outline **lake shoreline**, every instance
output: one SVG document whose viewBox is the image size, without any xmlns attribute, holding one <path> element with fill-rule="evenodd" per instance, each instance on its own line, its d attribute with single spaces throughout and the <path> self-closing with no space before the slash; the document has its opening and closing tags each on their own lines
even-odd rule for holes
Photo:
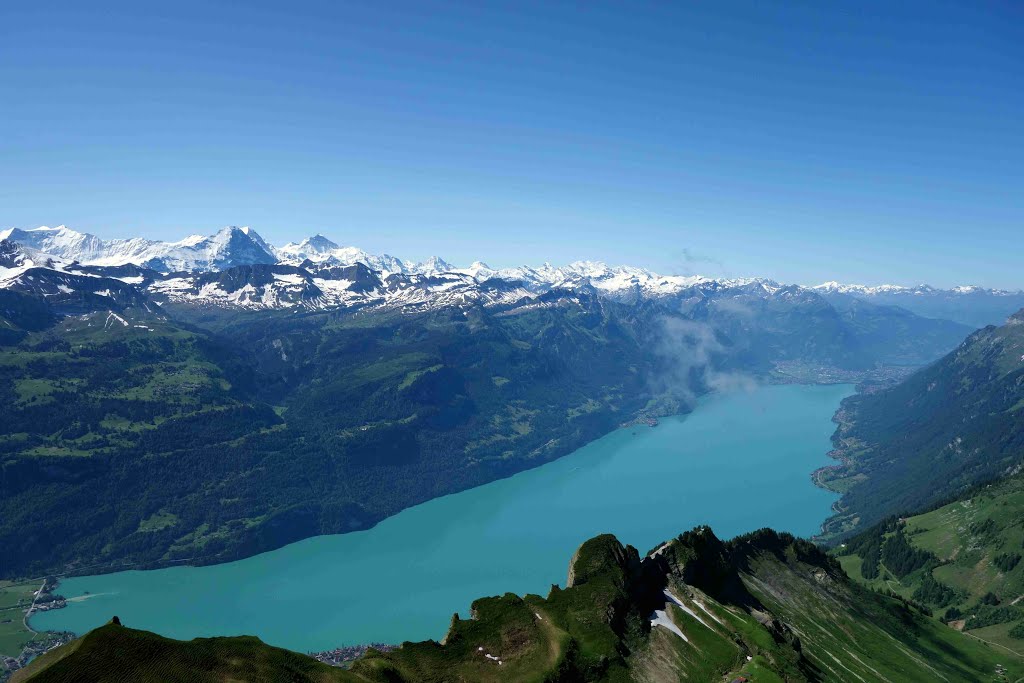
<svg viewBox="0 0 1024 683">
<path fill-rule="evenodd" d="M 203 556 L 150 561 L 117 560 L 49 572 L 59 578 L 70 578 L 101 575 L 126 571 L 151 571 L 181 566 L 196 567 L 214 566 L 240 561 L 279 549 L 309 538 L 340 535 L 370 530 L 387 520 L 409 509 L 446 496 L 455 495 L 536 469 L 570 456 L 579 450 L 620 430 L 637 427 L 657 427 L 662 420 L 690 415 L 701 403 L 714 398 L 719 393 L 711 391 L 697 397 L 693 405 L 675 404 L 677 412 L 662 414 L 641 409 L 629 419 L 621 422 L 609 421 L 608 429 L 577 442 L 553 457 L 538 460 L 522 459 L 516 463 L 525 466 L 499 472 L 492 478 L 484 478 L 480 482 L 417 501 L 388 514 L 372 519 L 363 527 L 327 532 L 306 536 L 252 553 L 226 556 Z M 780 374 L 758 377 L 754 386 L 843 386 L 865 378 L 864 372 L 852 372 L 839 375 L 823 374 L 818 369 L 806 377 Z M 824 466 L 812 471 L 811 476 L 816 477 L 818 470 L 827 470 L 830 466 Z M 830 491 L 834 490 L 815 481 L 815 485 Z M 552 441 L 558 441 L 563 437 L 554 437 Z"/>
<path fill-rule="evenodd" d="M 581 439 L 572 439 L 567 446 L 556 455 L 544 458 L 521 458 L 516 460 L 517 467 L 499 471 L 492 471 L 493 477 L 485 477 L 476 483 L 413 502 L 388 514 L 372 519 L 365 526 L 304 536 L 280 545 L 265 548 L 253 553 L 228 556 L 206 556 L 150 561 L 117 560 L 49 572 L 59 578 L 73 578 L 85 576 L 95 576 L 126 571 L 153 571 L 182 566 L 193 567 L 216 566 L 241 561 L 267 553 L 274 552 L 290 545 L 312 538 L 344 535 L 372 530 L 382 523 L 408 510 L 441 498 L 466 492 L 540 468 L 568 457 L 583 448 L 623 429 L 631 427 L 653 427 L 659 425 L 659 419 L 688 416 L 695 406 L 676 405 L 676 408 L 689 408 L 689 410 L 655 417 L 644 410 L 639 410 L 633 418 L 623 423 L 616 422 L 613 416 L 609 416 L 607 428 Z M 551 442 L 557 442 L 572 438 L 572 434 L 561 434 L 552 437 Z M 698 397 L 698 403 L 708 397 L 714 394 L 710 393 Z"/>
<path fill-rule="evenodd" d="M 338 643 L 395 642 L 441 637 L 453 610 L 465 610 L 473 599 L 489 594 L 539 592 L 564 581 L 564 559 L 581 541 L 607 531 L 638 547 L 653 547 L 688 527 L 708 523 L 727 537 L 769 525 L 801 536 L 811 536 L 833 503 L 833 495 L 808 481 L 808 473 L 825 459 L 835 407 L 853 389 L 848 385 L 765 385 L 749 392 L 707 396 L 693 412 L 660 420 L 658 428 L 636 426 L 616 430 L 559 459 L 468 490 L 435 498 L 385 519 L 370 530 L 307 538 L 276 550 L 227 563 L 65 578 L 60 590 L 71 599 L 83 592 L 108 593 L 38 618 L 33 625 L 82 632 L 115 614 L 134 626 L 181 638 L 250 633 L 269 643 L 302 652 L 335 650 Z M 323 616 L 306 634 L 292 633 L 274 613 L 299 609 Z M 776 492 L 770 502 L 752 506 L 734 504 L 767 487 Z M 394 595 L 393 585 L 404 585 L 403 600 Z M 345 586 L 360 585 L 358 594 Z"/>
</svg>

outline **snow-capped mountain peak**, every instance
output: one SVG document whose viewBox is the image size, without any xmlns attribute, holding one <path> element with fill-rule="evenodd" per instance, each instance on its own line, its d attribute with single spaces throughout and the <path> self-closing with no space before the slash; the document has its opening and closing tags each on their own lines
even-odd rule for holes
<svg viewBox="0 0 1024 683">
<path fill-rule="evenodd" d="M 8 239 L 28 248 L 53 256 L 73 260 L 82 260 L 102 256 L 104 245 L 102 239 L 87 233 L 81 233 L 61 225 L 56 227 L 43 226 L 28 230 L 13 228 L 0 232 L 0 239 Z"/>
<path fill-rule="evenodd" d="M 412 270 L 415 272 L 429 275 L 448 272 L 452 272 L 454 268 L 452 265 L 437 256 L 431 256 L 426 260 L 413 266 Z"/>
<path fill-rule="evenodd" d="M 289 243 L 277 249 L 277 253 L 283 258 L 297 258 L 301 259 L 310 258 L 315 255 L 324 255 L 338 249 L 339 245 L 319 233 L 313 236 L 308 237 L 297 243 Z"/>
<path fill-rule="evenodd" d="M 456 269 L 452 271 L 462 274 L 467 275 L 477 281 L 481 282 L 496 276 L 498 272 L 482 261 L 474 261 L 468 268 Z"/>
<path fill-rule="evenodd" d="M 292 265 L 299 265 L 307 260 L 324 267 L 337 266 L 349 266 L 361 263 L 372 270 L 380 272 L 386 278 L 389 274 L 412 272 L 415 266 L 388 254 L 374 255 L 354 246 L 342 247 L 319 233 L 296 243 L 289 243 L 275 250 L 281 262 Z"/>
<path fill-rule="evenodd" d="M 33 267 L 58 268 L 67 267 L 68 263 L 3 237 L 8 231 L 3 231 L 0 235 L 0 281 L 12 278 Z"/>
<path fill-rule="evenodd" d="M 176 271 L 209 270 L 256 263 L 273 263 L 277 260 L 264 240 L 254 231 L 247 227 L 227 226 L 211 236 L 192 235 L 178 242 L 164 242 L 139 238 L 104 240 L 94 235 L 78 232 L 65 226 L 51 227 L 45 226 L 28 230 L 13 228 L 0 232 L 0 239 L 9 239 L 27 248 L 55 257 L 88 265 L 116 266 L 131 263 L 163 271 Z"/>
</svg>

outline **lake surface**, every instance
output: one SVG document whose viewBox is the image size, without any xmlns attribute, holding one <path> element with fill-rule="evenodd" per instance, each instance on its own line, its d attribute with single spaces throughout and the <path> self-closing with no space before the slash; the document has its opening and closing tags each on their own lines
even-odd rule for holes
<svg viewBox="0 0 1024 683">
<path fill-rule="evenodd" d="M 308 539 L 255 557 L 223 565 L 126 572 L 64 580 L 58 591 L 69 598 L 87 596 L 66 608 L 33 616 L 33 628 L 84 632 L 118 615 L 124 624 L 178 638 L 215 635 L 256 634 L 268 643 L 300 651 L 329 649 L 345 644 L 442 638 L 454 611 L 466 615 L 474 598 L 508 592 L 546 594 L 552 584 L 564 585 L 569 559 L 580 543 L 598 533 L 611 532 L 643 553 L 692 526 L 708 523 L 722 539 L 766 526 L 800 535 L 815 534 L 837 496 L 814 486 L 809 474 L 828 462 L 833 415 L 841 399 L 854 391 L 851 385 L 815 386 L 785 385 L 709 397 L 690 415 L 663 419 L 658 427 L 633 427 L 618 430 L 553 463 L 502 480 L 410 508 L 367 531 Z"/>
</svg>

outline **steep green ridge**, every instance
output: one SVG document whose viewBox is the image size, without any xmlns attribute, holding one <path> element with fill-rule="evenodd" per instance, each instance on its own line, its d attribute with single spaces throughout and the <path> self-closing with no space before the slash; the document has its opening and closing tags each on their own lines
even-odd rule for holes
<svg viewBox="0 0 1024 683">
<path fill-rule="evenodd" d="M 944 626 L 898 600 L 874 593 L 849 580 L 835 560 L 808 542 L 765 529 L 724 543 L 704 526 L 678 536 L 645 557 L 608 534 L 585 542 L 573 557 L 565 589 L 554 586 L 547 597 L 507 595 L 476 600 L 470 620 L 455 616 L 444 642 L 407 643 L 390 653 L 371 651 L 346 670 L 328 669 L 305 657 L 266 646 L 254 638 L 223 638 L 174 641 L 115 625 L 105 626 L 31 664 L 16 680 L 43 683 L 51 681 L 179 680 L 440 682 L 455 681 L 719 681 L 744 676 L 753 681 L 985 681 L 1016 680 L 1024 674 L 1024 662 Z"/>
<path fill-rule="evenodd" d="M 840 425 L 835 438 L 837 455 L 843 464 L 820 472 L 818 480 L 844 494 L 837 515 L 826 524 L 827 535 L 840 535 L 871 525 L 891 514 L 906 514 L 961 493 L 972 486 L 1007 473 L 1024 461 L 1024 311 L 1017 313 L 1002 327 L 988 327 L 973 334 L 957 349 L 938 362 L 918 372 L 896 386 L 874 393 L 862 393 L 845 400 L 837 417 Z"/>
<path fill-rule="evenodd" d="M 849 575 L 877 590 L 892 591 L 926 606 L 938 618 L 965 629 L 974 636 L 1024 654 L 1024 474 L 1018 474 L 978 489 L 967 496 L 928 512 L 903 519 L 892 518 L 856 536 L 834 551 Z"/>
</svg>

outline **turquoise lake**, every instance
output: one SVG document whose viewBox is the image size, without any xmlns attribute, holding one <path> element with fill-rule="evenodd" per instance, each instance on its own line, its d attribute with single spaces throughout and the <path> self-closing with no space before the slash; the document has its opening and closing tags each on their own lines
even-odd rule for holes
<svg viewBox="0 0 1024 683">
<path fill-rule="evenodd" d="M 786 385 L 707 397 L 692 414 L 662 419 L 659 426 L 620 429 L 555 462 L 515 476 L 410 508 L 367 531 L 308 539 L 268 553 L 223 565 L 126 572 L 63 580 L 58 592 L 69 598 L 82 598 L 63 609 L 34 615 L 33 628 L 84 632 L 118 615 L 124 624 L 178 638 L 215 635 L 253 634 L 274 645 L 301 651 L 330 649 L 345 644 L 442 638 L 454 611 L 466 615 L 474 598 L 508 592 L 546 594 L 552 584 L 564 585 L 569 558 L 583 540 L 608 531 L 643 552 L 695 525 L 708 524 L 723 538 L 767 526 L 805 536 L 815 534 L 837 496 L 812 485 L 811 471 L 829 463 L 831 419 L 841 400 L 854 391 L 851 385 L 814 386 Z"/>
</svg>

